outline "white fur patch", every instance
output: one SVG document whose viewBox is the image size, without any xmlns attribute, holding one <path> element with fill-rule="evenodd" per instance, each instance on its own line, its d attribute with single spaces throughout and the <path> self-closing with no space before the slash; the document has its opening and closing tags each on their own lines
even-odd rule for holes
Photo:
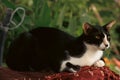
<svg viewBox="0 0 120 80">
<path fill-rule="evenodd" d="M 95 62 L 94 66 L 101 67 L 105 66 L 105 65 L 104 61 L 100 60 L 96 61 L 98 62 Z"/>
<path fill-rule="evenodd" d="M 110 44 L 107 38 L 107 36 L 108 35 L 104 34 L 105 37 L 104 37 L 103 41 L 100 46 L 100 49 L 105 49 L 110 47 Z M 106 47 L 106 45 L 107 45 L 107 46 Z"/>
<path fill-rule="evenodd" d="M 85 43 L 85 44 L 87 48 L 87 50 L 82 57 L 78 58 L 70 56 L 70 59 L 66 60 L 61 63 L 61 66 L 60 71 L 63 71 L 66 67 L 66 63 L 69 62 L 74 65 L 85 66 L 91 66 L 92 65 L 102 57 L 103 53 L 104 52 L 100 50 L 94 45 L 90 45 Z"/>
</svg>

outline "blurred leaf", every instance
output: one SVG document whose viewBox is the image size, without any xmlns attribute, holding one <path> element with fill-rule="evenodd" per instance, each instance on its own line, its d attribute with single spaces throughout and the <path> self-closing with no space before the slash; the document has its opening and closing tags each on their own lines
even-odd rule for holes
<svg viewBox="0 0 120 80">
<path fill-rule="evenodd" d="M 7 0 L 2 0 L 0 1 L 8 7 L 8 8 L 15 9 L 16 7 L 14 4 Z"/>
<path fill-rule="evenodd" d="M 66 9 L 66 5 L 62 5 L 64 6 L 62 7 L 58 17 L 57 23 L 56 23 L 61 29 L 63 21 L 65 14 Z"/>
<path fill-rule="evenodd" d="M 34 0 L 34 6 L 36 6 L 35 13 L 35 26 L 49 26 L 51 19 L 50 8 L 48 6 L 47 2 L 42 0 L 40 1 L 41 0 L 37 1 L 39 0 Z M 41 2 L 43 4 L 39 5 L 41 4 L 37 4 Z"/>
</svg>

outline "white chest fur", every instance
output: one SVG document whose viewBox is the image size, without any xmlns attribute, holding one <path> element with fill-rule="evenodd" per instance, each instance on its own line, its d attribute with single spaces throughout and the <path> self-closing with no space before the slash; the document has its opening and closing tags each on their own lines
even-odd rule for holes
<svg viewBox="0 0 120 80">
<path fill-rule="evenodd" d="M 82 57 L 78 58 L 70 56 L 70 59 L 66 60 L 62 62 L 60 71 L 64 70 L 66 67 L 66 63 L 69 62 L 73 64 L 73 65 L 86 66 L 91 66 L 92 65 L 102 57 L 103 53 L 103 51 L 96 49 L 96 47 L 94 45 L 90 46 L 92 45 L 87 45 L 86 43 L 87 49 L 87 50 Z"/>
</svg>

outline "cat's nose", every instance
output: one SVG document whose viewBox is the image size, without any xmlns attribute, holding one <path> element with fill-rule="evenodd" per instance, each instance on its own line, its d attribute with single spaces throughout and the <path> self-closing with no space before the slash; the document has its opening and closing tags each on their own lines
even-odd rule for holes
<svg viewBox="0 0 120 80">
<path fill-rule="evenodd" d="M 105 44 L 106 47 L 108 47 L 108 44 Z"/>
</svg>

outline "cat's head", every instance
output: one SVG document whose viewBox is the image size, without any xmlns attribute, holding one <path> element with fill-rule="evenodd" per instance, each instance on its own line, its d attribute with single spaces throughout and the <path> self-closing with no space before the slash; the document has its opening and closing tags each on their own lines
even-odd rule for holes
<svg viewBox="0 0 120 80">
<path fill-rule="evenodd" d="M 112 21 L 103 26 L 95 25 L 97 26 L 93 25 L 89 24 L 90 23 L 85 23 L 83 26 L 84 42 L 89 45 L 93 45 L 96 49 L 97 48 L 101 50 L 104 50 L 110 47 L 110 36 L 109 31 L 113 25 L 114 25 L 115 21 Z"/>
</svg>

